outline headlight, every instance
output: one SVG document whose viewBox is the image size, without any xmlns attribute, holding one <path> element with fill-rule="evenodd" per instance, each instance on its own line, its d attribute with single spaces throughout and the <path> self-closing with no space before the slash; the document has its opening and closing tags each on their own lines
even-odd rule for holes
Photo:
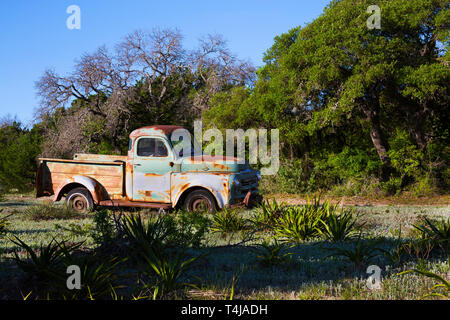
<svg viewBox="0 0 450 320">
<path fill-rule="evenodd" d="M 256 174 L 257 175 L 257 179 L 260 180 L 261 180 L 261 174 L 259 170 L 258 170 Z"/>
</svg>

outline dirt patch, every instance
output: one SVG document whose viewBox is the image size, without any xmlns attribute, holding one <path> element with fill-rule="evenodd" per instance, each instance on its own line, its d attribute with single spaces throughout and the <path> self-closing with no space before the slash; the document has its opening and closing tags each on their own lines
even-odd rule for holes
<svg viewBox="0 0 450 320">
<path fill-rule="evenodd" d="M 328 200 L 332 203 L 339 203 L 343 205 L 368 206 L 386 206 L 390 205 L 403 206 L 409 206 L 413 205 L 422 206 L 450 206 L 450 195 L 438 195 L 423 197 L 417 197 L 405 193 L 400 196 L 393 196 L 380 198 L 360 197 L 343 197 L 321 196 L 321 201 Z M 279 202 L 284 202 L 293 205 L 304 204 L 307 202 L 308 196 L 304 195 L 274 194 L 266 195 L 263 198 L 270 201 L 275 200 Z"/>
</svg>

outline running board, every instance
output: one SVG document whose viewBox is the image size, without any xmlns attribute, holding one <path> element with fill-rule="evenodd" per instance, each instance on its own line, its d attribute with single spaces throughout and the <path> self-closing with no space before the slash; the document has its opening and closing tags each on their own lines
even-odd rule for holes
<svg viewBox="0 0 450 320">
<path fill-rule="evenodd" d="M 172 207 L 170 204 L 162 203 L 156 203 L 140 202 L 136 202 L 125 200 L 107 200 L 103 201 L 100 201 L 99 204 L 100 206 L 113 207 L 134 207 L 147 208 L 164 209 L 168 209 Z"/>
</svg>

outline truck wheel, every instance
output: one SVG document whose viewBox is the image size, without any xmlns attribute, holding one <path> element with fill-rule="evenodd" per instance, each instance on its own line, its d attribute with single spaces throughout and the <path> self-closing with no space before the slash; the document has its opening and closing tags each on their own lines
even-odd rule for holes
<svg viewBox="0 0 450 320">
<path fill-rule="evenodd" d="M 68 206 L 72 208 L 76 211 L 80 213 L 85 213 L 92 209 L 93 209 L 94 205 L 92 198 L 89 191 L 87 189 L 83 188 L 75 188 L 69 192 L 66 198 L 66 202 Z"/>
<path fill-rule="evenodd" d="M 208 211 L 214 213 L 217 209 L 216 203 L 214 198 L 211 193 L 205 190 L 196 190 L 189 193 L 186 197 L 184 203 L 184 208 L 188 211 Z"/>
</svg>

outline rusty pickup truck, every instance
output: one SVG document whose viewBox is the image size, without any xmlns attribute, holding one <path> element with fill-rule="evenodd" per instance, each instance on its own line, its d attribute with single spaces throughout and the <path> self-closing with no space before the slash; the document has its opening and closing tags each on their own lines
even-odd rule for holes
<svg viewBox="0 0 450 320">
<path fill-rule="evenodd" d="M 54 201 L 59 201 L 64 198 L 68 205 L 80 212 L 85 212 L 99 206 L 140 207 L 166 209 L 180 207 L 190 211 L 204 209 L 212 212 L 221 208 L 244 204 L 248 206 L 254 198 L 258 198 L 259 171 L 251 169 L 248 162 L 231 157 L 188 154 L 175 153 L 171 137 L 173 131 L 184 128 L 176 126 L 159 125 L 146 127 L 133 131 L 130 135 L 129 149 L 127 156 L 76 154 L 72 160 L 40 158 L 36 181 L 37 197 L 52 196 Z"/>
</svg>

